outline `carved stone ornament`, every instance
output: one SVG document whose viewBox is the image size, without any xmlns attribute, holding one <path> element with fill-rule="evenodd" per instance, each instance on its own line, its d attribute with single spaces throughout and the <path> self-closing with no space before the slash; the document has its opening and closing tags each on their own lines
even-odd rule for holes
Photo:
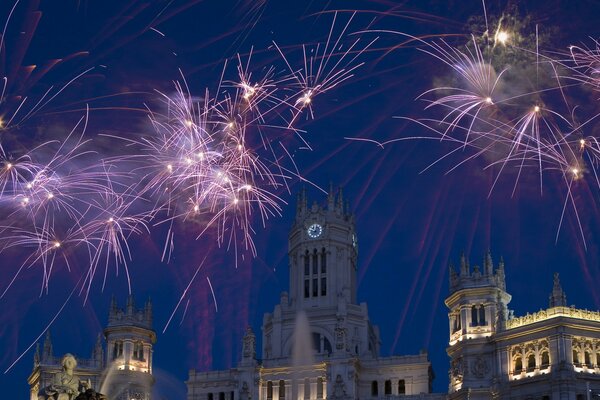
<svg viewBox="0 0 600 400">
<path fill-rule="evenodd" d="M 473 363 L 472 362 L 472 367 L 471 369 L 473 374 L 478 378 L 483 378 L 488 373 L 489 369 L 489 368 L 486 361 L 481 357 L 477 357 Z"/>
<path fill-rule="evenodd" d="M 249 389 L 247 383 L 244 381 L 240 390 L 239 395 L 239 399 L 242 400 L 248 400 L 250 397 Z"/>
<path fill-rule="evenodd" d="M 331 394 L 330 399 L 337 400 L 346 399 L 351 398 L 347 395 L 346 390 L 345 384 L 341 376 L 341 375 L 338 374 L 335 380 L 333 387 L 332 396 Z"/>
</svg>

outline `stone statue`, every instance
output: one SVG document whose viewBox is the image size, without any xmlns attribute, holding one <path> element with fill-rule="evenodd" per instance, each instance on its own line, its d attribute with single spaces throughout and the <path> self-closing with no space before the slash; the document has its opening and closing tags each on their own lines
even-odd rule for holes
<svg viewBox="0 0 600 400">
<path fill-rule="evenodd" d="M 78 377 L 73 373 L 74 369 L 77 365 L 77 361 L 73 355 L 68 353 L 63 356 L 61 361 L 62 371 L 55 374 L 53 378 L 52 384 L 43 389 L 43 393 L 38 396 L 38 400 L 74 400 L 82 392 L 91 387 L 89 380 L 86 382 L 81 382 Z"/>
</svg>

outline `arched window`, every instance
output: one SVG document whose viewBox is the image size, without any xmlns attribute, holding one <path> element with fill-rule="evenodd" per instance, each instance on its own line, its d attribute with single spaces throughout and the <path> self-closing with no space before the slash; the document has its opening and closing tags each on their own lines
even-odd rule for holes
<svg viewBox="0 0 600 400">
<path fill-rule="evenodd" d="M 207 400 L 213 400 L 214 398 L 213 393 L 208 393 L 207 398 Z"/>
<path fill-rule="evenodd" d="M 138 341 L 134 343 L 133 358 L 133 359 L 142 361 L 143 359 L 144 361 L 144 350 L 142 341 Z"/>
<path fill-rule="evenodd" d="M 273 385 L 272 381 L 268 381 L 267 384 L 267 398 L 268 400 L 272 400 L 273 398 Z"/>
<path fill-rule="evenodd" d="M 572 352 L 573 354 L 573 363 L 578 366 L 580 365 L 579 355 L 578 351 L 574 349 Z"/>
<path fill-rule="evenodd" d="M 402 395 L 406 393 L 405 380 L 403 379 L 398 381 L 398 394 L 400 394 Z"/>
<path fill-rule="evenodd" d="M 323 352 L 328 355 L 330 355 L 332 352 L 332 347 L 330 341 L 325 337 L 324 336 L 323 346 L 324 344 Z"/>
<path fill-rule="evenodd" d="M 546 368 L 549 366 L 550 362 L 549 357 L 549 352 L 547 351 L 543 351 L 541 357 L 541 366 L 542 368 Z"/>
<path fill-rule="evenodd" d="M 116 341 L 113 346 L 113 359 L 116 359 L 122 356 L 123 354 L 123 342 L 121 341 Z"/>
<path fill-rule="evenodd" d="M 478 320 L 479 326 L 483 326 L 487 325 L 485 314 L 485 307 L 482 305 L 480 305 L 479 310 L 479 322 Z"/>
<path fill-rule="evenodd" d="M 318 258 L 317 249 L 314 249 L 313 256 L 313 262 L 312 271 L 313 275 L 317 275 L 318 273 Z"/>
<path fill-rule="evenodd" d="M 279 399 L 285 399 L 285 382 L 284 380 L 280 380 L 279 383 Z"/>
<path fill-rule="evenodd" d="M 317 377 L 317 399 L 323 399 L 323 394 L 324 390 L 323 380 L 320 376 L 318 379 Z"/>
<path fill-rule="evenodd" d="M 310 382 L 309 378 L 305 378 L 304 383 L 304 399 L 309 399 L 310 397 Z"/>
<path fill-rule="evenodd" d="M 515 374 L 519 374 L 522 372 L 523 368 L 522 361 L 521 357 L 516 357 L 514 360 L 514 372 Z"/>
<path fill-rule="evenodd" d="M 453 332 L 451 333 L 454 333 L 460 330 L 461 330 L 461 324 L 460 313 L 453 315 Z"/>
<path fill-rule="evenodd" d="M 230 394 L 230 400 L 234 400 L 235 399 L 234 392 L 235 391 L 231 391 Z"/>
<path fill-rule="evenodd" d="M 310 251 L 306 250 L 304 258 L 304 275 L 307 276 L 310 274 L 310 259 L 309 252 Z"/>
<path fill-rule="evenodd" d="M 391 380 L 386 380 L 384 384 L 384 394 L 387 395 L 391 395 L 392 393 L 392 389 Z"/>
<path fill-rule="evenodd" d="M 586 351 L 585 350 L 584 357 L 584 362 L 588 367 L 592 367 L 591 356 L 590 352 Z"/>
<path fill-rule="evenodd" d="M 471 309 L 471 326 L 478 326 L 478 311 L 477 306 L 473 305 Z"/>
<path fill-rule="evenodd" d="M 530 372 L 534 370 L 536 366 L 536 361 L 535 356 L 534 354 L 530 354 L 527 358 L 527 371 Z"/>
<path fill-rule="evenodd" d="M 322 248 L 321 257 L 321 273 L 324 274 L 327 272 L 327 262 L 326 249 L 324 248 Z"/>
<path fill-rule="evenodd" d="M 378 396 L 378 382 L 376 381 L 372 381 L 371 386 L 371 396 Z"/>
<path fill-rule="evenodd" d="M 225 393 L 223 392 L 219 392 L 219 400 L 225 400 Z"/>
</svg>

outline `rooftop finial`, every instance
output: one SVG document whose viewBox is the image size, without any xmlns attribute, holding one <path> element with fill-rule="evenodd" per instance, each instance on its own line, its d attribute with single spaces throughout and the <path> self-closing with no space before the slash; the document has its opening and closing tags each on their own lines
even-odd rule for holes
<svg viewBox="0 0 600 400">
<path fill-rule="evenodd" d="M 328 211 L 332 212 L 334 210 L 335 202 L 335 193 L 334 189 L 333 182 L 330 181 L 328 196 Z"/>
<path fill-rule="evenodd" d="M 489 248 L 484 259 L 484 274 L 487 275 L 493 275 L 493 262 L 491 254 L 491 250 L 490 252 Z"/>
<path fill-rule="evenodd" d="M 460 275 L 463 276 L 468 276 L 469 274 L 469 267 L 468 262 L 464 253 L 465 252 L 461 253 L 460 264 Z"/>
<path fill-rule="evenodd" d="M 340 212 L 343 212 L 344 207 L 343 188 L 340 186 L 338 191 L 337 206 Z"/>
<path fill-rule="evenodd" d="M 134 300 L 134 296 L 131 294 L 128 296 L 126 310 L 127 315 L 133 315 L 135 308 Z"/>
<path fill-rule="evenodd" d="M 50 330 L 47 330 L 46 333 L 45 339 L 43 345 L 43 358 L 45 359 L 51 357 L 52 357 L 53 352 L 51 338 L 50 334 Z"/>
<path fill-rule="evenodd" d="M 566 307 L 567 305 L 566 295 L 563 290 L 560 284 L 559 275 L 556 271 L 554 277 L 553 289 L 551 294 L 549 298 L 549 307 L 557 307 L 559 306 Z"/>
</svg>

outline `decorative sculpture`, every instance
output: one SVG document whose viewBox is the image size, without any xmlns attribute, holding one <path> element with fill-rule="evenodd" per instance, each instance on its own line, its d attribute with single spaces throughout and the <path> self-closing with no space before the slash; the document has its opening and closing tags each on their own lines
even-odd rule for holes
<svg viewBox="0 0 600 400">
<path fill-rule="evenodd" d="M 91 383 L 89 380 L 85 381 L 81 381 L 78 376 L 74 374 L 74 370 L 77 366 L 77 362 L 75 358 L 72 354 L 68 353 L 61 358 L 62 371 L 55 374 L 50 385 L 43 389 L 43 393 L 38 396 L 38 400 L 59 400 L 92 399 L 105 399 L 106 397 L 95 392 L 91 387 Z"/>
</svg>

